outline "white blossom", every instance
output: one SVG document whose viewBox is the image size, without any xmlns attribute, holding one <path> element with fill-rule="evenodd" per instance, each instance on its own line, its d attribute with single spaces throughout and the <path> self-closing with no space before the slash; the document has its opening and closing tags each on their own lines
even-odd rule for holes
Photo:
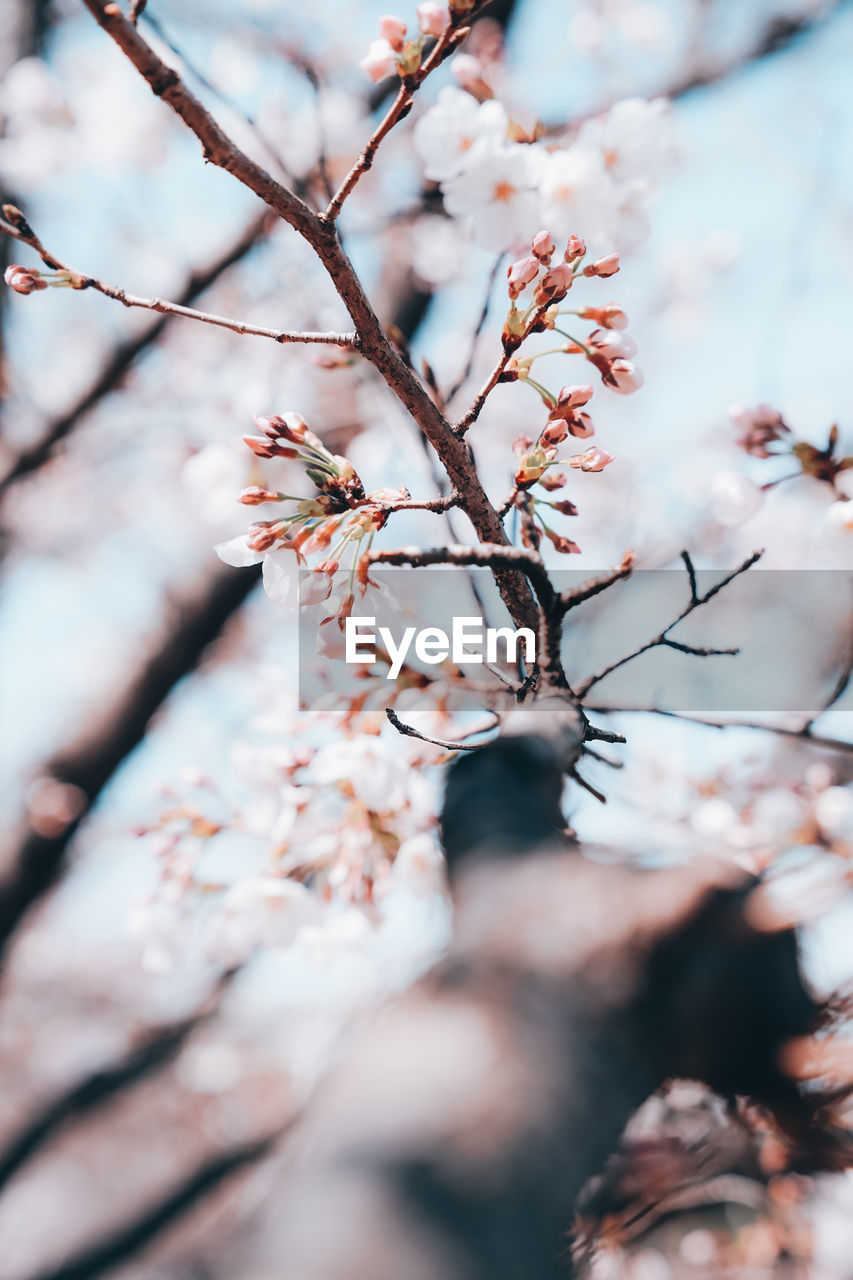
<svg viewBox="0 0 853 1280">
<path fill-rule="evenodd" d="M 486 248 L 499 252 L 528 241 L 540 226 L 541 219 L 538 187 L 545 155 L 537 145 L 504 144 L 479 150 L 462 173 L 444 184 L 445 207 L 453 216 L 470 218 L 474 238 Z"/>
<path fill-rule="evenodd" d="M 440 94 L 437 103 L 421 117 L 414 129 L 414 144 L 424 163 L 424 176 L 435 181 L 443 181 L 453 177 L 466 167 L 477 154 L 478 146 L 497 144 L 504 140 L 507 134 L 508 120 L 505 110 L 497 101 L 491 100 L 480 104 L 469 94 L 455 87 L 445 87 Z"/>
</svg>

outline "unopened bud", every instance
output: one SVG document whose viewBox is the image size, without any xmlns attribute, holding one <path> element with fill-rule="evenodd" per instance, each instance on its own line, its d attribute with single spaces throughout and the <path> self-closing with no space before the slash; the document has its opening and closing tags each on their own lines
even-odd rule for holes
<svg viewBox="0 0 853 1280">
<path fill-rule="evenodd" d="M 378 30 L 380 38 L 386 40 L 397 53 L 402 51 L 407 29 L 406 23 L 396 15 L 385 15 L 379 18 Z"/>
<path fill-rule="evenodd" d="M 243 441 L 257 457 L 268 459 L 278 455 L 278 450 L 272 441 L 265 437 L 246 435 L 242 437 Z"/>
<path fill-rule="evenodd" d="M 563 300 L 572 284 L 572 272 L 570 266 L 565 263 L 561 263 L 547 271 L 538 284 L 535 296 L 536 306 L 541 306 L 546 303 Z"/>
<path fill-rule="evenodd" d="M 46 281 L 42 279 L 40 273 L 17 264 L 12 264 L 5 269 L 4 276 L 4 282 L 15 292 L 22 295 L 28 295 L 36 291 L 48 288 Z"/>
<path fill-rule="evenodd" d="M 574 455 L 568 459 L 569 466 L 587 472 L 600 472 L 613 461 L 613 456 L 606 451 L 593 446 L 582 454 Z"/>
<path fill-rule="evenodd" d="M 573 234 L 569 237 L 566 249 L 564 253 L 564 258 L 567 263 L 572 264 L 578 261 L 584 257 L 586 253 L 586 245 L 584 241 L 576 235 Z"/>
<path fill-rule="evenodd" d="M 584 268 L 583 273 L 586 277 L 591 277 L 595 276 L 603 278 L 609 277 L 617 273 L 620 267 L 620 261 L 618 253 L 614 253 L 595 260 L 593 263 Z"/>
<path fill-rule="evenodd" d="M 257 486 L 250 486 L 243 490 L 237 500 L 244 505 L 260 505 L 267 502 L 277 502 L 282 500 L 282 495 L 275 491 L 270 491 Z"/>
<path fill-rule="evenodd" d="M 548 491 L 555 491 L 565 486 L 567 482 L 568 478 L 565 472 L 549 470 L 541 478 L 539 482 L 544 489 Z"/>
<path fill-rule="evenodd" d="M 416 11 L 420 30 L 425 35 L 439 37 L 443 34 L 450 20 L 450 16 L 447 4 L 436 0 L 427 0 L 427 2 L 418 5 Z"/>
<path fill-rule="evenodd" d="M 542 263 L 549 263 L 555 251 L 556 247 L 554 240 L 548 231 L 543 230 L 534 235 L 531 245 L 533 255 Z"/>
<path fill-rule="evenodd" d="M 518 297 L 526 286 L 537 278 L 540 268 L 540 263 L 536 256 L 528 256 L 511 264 L 507 271 L 509 296 L 513 301 Z"/>
</svg>

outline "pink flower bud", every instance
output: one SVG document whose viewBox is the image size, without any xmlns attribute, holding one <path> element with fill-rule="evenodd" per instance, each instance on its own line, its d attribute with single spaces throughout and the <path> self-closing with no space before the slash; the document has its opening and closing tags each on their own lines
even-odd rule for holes
<svg viewBox="0 0 853 1280">
<path fill-rule="evenodd" d="M 558 418 L 548 424 L 541 435 L 541 441 L 545 446 L 560 444 L 566 439 L 569 433 L 569 429 L 565 420 Z"/>
<path fill-rule="evenodd" d="M 568 478 L 565 472 L 549 470 L 541 478 L 539 482 L 542 488 L 548 491 L 554 491 L 563 487 L 567 482 Z"/>
<path fill-rule="evenodd" d="M 533 446 L 533 441 L 531 437 L 525 434 L 521 434 L 512 441 L 512 449 L 515 454 L 520 457 L 527 453 Z"/>
<path fill-rule="evenodd" d="M 629 360 L 619 358 L 610 362 L 607 373 L 603 375 L 603 380 L 616 391 L 621 394 L 631 394 L 643 386 L 644 378 L 641 370 Z"/>
<path fill-rule="evenodd" d="M 555 243 L 549 232 L 543 230 L 535 234 L 531 243 L 534 257 L 543 263 L 549 263 L 556 249 Z"/>
<path fill-rule="evenodd" d="M 586 252 L 586 244 L 581 238 L 574 234 L 569 237 L 564 256 L 566 262 L 571 264 L 583 258 Z"/>
<path fill-rule="evenodd" d="M 367 53 L 358 64 L 374 83 L 378 82 L 397 71 L 398 63 L 397 56 L 391 44 L 385 39 L 378 39 L 370 42 Z"/>
<path fill-rule="evenodd" d="M 261 553 L 270 549 L 278 539 L 281 527 L 279 522 L 259 522 L 250 525 L 247 534 L 247 545 L 253 551 Z"/>
<path fill-rule="evenodd" d="M 529 256 L 512 263 L 508 270 L 508 293 L 510 298 L 514 300 L 520 295 L 526 285 L 535 280 L 539 272 L 540 264 L 536 257 Z"/>
<path fill-rule="evenodd" d="M 424 35 L 439 37 L 443 34 L 450 20 L 450 14 L 446 3 L 442 3 L 438 0 L 429 0 L 417 6 L 416 12 L 420 29 Z"/>
<path fill-rule="evenodd" d="M 264 489 L 258 486 L 250 486 L 242 491 L 237 500 L 244 505 L 259 505 L 268 502 L 275 502 L 280 500 L 280 496 L 278 492 Z"/>
<path fill-rule="evenodd" d="M 396 53 L 402 52 L 407 29 L 406 23 L 396 15 L 383 15 L 379 20 L 378 31 L 380 39 L 385 39 Z"/>
<path fill-rule="evenodd" d="M 278 451 L 275 446 L 268 438 L 246 435 L 242 437 L 243 441 L 257 457 L 268 459 L 277 455 Z"/>
<path fill-rule="evenodd" d="M 274 437 L 280 437 L 296 444 L 303 443 L 308 433 L 307 423 L 297 412 L 289 411 L 283 415 L 274 415 L 269 421 L 269 428 L 261 428 Z M 255 419 L 256 426 L 260 423 L 260 419 Z"/>
<path fill-rule="evenodd" d="M 628 323 L 628 316 L 617 303 L 609 303 L 600 308 L 588 307 L 579 312 L 583 318 L 594 321 L 602 327 L 615 330 L 624 330 Z"/>
<path fill-rule="evenodd" d="M 12 264 L 7 267 L 4 273 L 4 281 L 12 290 L 22 295 L 27 295 L 33 292 L 48 288 L 46 281 L 42 279 L 39 273 L 17 264 Z"/>
<path fill-rule="evenodd" d="M 613 459 L 613 455 L 597 447 L 591 447 L 582 454 L 574 455 L 568 459 L 569 465 L 586 472 L 601 472 Z"/>
<path fill-rule="evenodd" d="M 579 438 L 590 438 L 594 433 L 594 427 L 590 415 L 582 411 L 575 411 L 566 421 L 567 429 L 572 436 Z"/>
<path fill-rule="evenodd" d="M 560 391 L 558 397 L 558 404 L 559 408 L 575 409 L 583 406 L 589 402 L 593 395 L 593 388 L 591 384 L 565 385 Z"/>
<path fill-rule="evenodd" d="M 617 273 L 620 267 L 620 261 L 618 253 L 614 253 L 595 260 L 593 263 L 585 268 L 583 274 L 589 277 L 597 276 L 603 278 L 611 276 Z"/>
<path fill-rule="evenodd" d="M 589 345 L 609 358 L 622 357 L 627 359 L 637 354 L 637 345 L 633 338 L 622 332 L 605 329 L 596 329 L 589 334 L 587 341 Z"/>
<path fill-rule="evenodd" d="M 454 77 L 460 87 L 480 101 L 484 101 L 493 98 L 494 94 L 493 90 L 486 78 L 484 68 L 478 59 L 468 54 L 458 54 L 451 63 L 451 70 Z"/>
<path fill-rule="evenodd" d="M 578 510 L 574 503 L 569 500 L 562 500 L 553 504 L 553 508 L 562 515 L 574 517 L 578 515 Z M 563 483 L 567 478 L 563 476 Z"/>
<path fill-rule="evenodd" d="M 565 263 L 561 263 L 547 271 L 540 281 L 536 291 L 535 298 L 536 304 L 540 306 L 547 302 L 558 301 L 565 297 L 572 283 L 572 272 L 570 266 Z"/>
<path fill-rule="evenodd" d="M 580 553 L 581 549 L 577 544 L 568 538 L 545 527 L 544 532 L 554 546 L 557 551 L 563 554 L 575 554 Z"/>
</svg>

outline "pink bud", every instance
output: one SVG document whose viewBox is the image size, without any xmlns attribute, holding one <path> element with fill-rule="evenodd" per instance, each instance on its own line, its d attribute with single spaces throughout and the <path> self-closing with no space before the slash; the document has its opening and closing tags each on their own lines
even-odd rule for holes
<svg viewBox="0 0 853 1280">
<path fill-rule="evenodd" d="M 384 15 L 379 18 L 378 31 L 380 39 L 386 40 L 397 53 L 402 51 L 407 29 L 406 23 L 396 15 Z"/>
<path fill-rule="evenodd" d="M 425 35 L 439 37 L 443 34 L 450 20 L 450 16 L 447 4 L 441 3 L 437 0 L 428 0 L 418 6 L 416 11 L 420 30 Z"/>
<path fill-rule="evenodd" d="M 593 263 L 585 268 L 583 274 L 589 277 L 596 276 L 604 278 L 614 275 L 619 271 L 620 263 L 619 255 L 614 253 L 595 260 Z"/>
<path fill-rule="evenodd" d="M 582 310 L 580 314 L 583 318 L 594 321 L 605 328 L 616 330 L 624 330 L 628 323 L 628 316 L 617 303 L 609 303 L 600 308 L 589 307 Z"/>
<path fill-rule="evenodd" d="M 587 340 L 588 344 L 609 358 L 622 357 L 627 359 L 637 354 L 637 345 L 633 338 L 622 332 L 604 329 L 596 329 L 590 333 Z"/>
<path fill-rule="evenodd" d="M 560 391 L 558 397 L 558 407 L 571 409 L 580 408 L 589 402 L 593 395 L 593 388 L 591 384 L 565 385 Z"/>
<path fill-rule="evenodd" d="M 531 242 L 533 255 L 542 263 L 549 263 L 556 247 L 553 239 L 549 232 L 543 230 L 535 234 Z"/>
<path fill-rule="evenodd" d="M 566 439 L 569 433 L 569 429 L 565 421 L 561 419 L 556 419 L 550 422 L 541 435 L 541 441 L 545 446 L 560 444 Z"/>
<path fill-rule="evenodd" d="M 566 262 L 571 264 L 583 258 L 586 252 L 586 246 L 584 241 L 578 236 L 573 234 L 569 237 L 564 256 Z"/>
<path fill-rule="evenodd" d="M 554 491 L 563 487 L 567 482 L 568 478 L 565 472 L 549 470 L 541 478 L 539 483 L 543 489 L 550 491 Z"/>
<path fill-rule="evenodd" d="M 250 486 L 243 490 L 237 500 L 244 505 L 259 505 L 268 502 L 275 502 L 280 500 L 280 495 L 275 491 L 270 491 L 257 486 Z"/>
<path fill-rule="evenodd" d="M 295 444 L 301 443 L 305 440 L 308 430 L 306 421 L 297 412 L 289 411 L 282 415 L 274 415 L 269 421 L 269 434 L 271 430 L 274 436 L 281 437 Z M 255 419 L 257 426 L 260 420 Z"/>
<path fill-rule="evenodd" d="M 27 295 L 33 292 L 48 288 L 46 281 L 42 279 L 39 273 L 17 264 L 12 264 L 7 267 L 4 273 L 4 281 L 12 290 L 22 295 Z"/>
<path fill-rule="evenodd" d="M 582 411 L 577 411 L 565 420 L 569 433 L 573 436 L 579 438 L 590 438 L 594 433 L 594 427 L 590 415 Z"/>
<path fill-rule="evenodd" d="M 603 375 L 603 380 L 615 390 L 621 394 L 630 394 L 642 387 L 644 383 L 642 371 L 629 360 L 619 358 L 610 362 L 607 373 Z"/>
<path fill-rule="evenodd" d="M 451 63 L 451 71 L 459 86 L 480 101 L 484 101 L 494 97 L 493 89 L 486 80 L 484 68 L 478 59 L 468 54 L 458 54 Z"/>
<path fill-rule="evenodd" d="M 582 454 L 574 455 L 568 459 L 569 465 L 586 472 L 601 472 L 613 459 L 613 455 L 597 447 L 592 447 Z"/>
<path fill-rule="evenodd" d="M 572 272 L 567 263 L 561 263 L 547 271 L 540 281 L 535 296 L 536 305 L 540 306 L 547 302 L 559 301 L 565 296 L 572 284 Z"/>
<path fill-rule="evenodd" d="M 385 39 L 378 39 L 370 42 L 367 53 L 360 61 L 359 65 L 374 83 L 378 82 L 397 71 L 398 65 L 397 55 L 389 42 Z"/>
<path fill-rule="evenodd" d="M 581 549 L 577 544 L 565 536 L 555 532 L 549 528 L 545 528 L 544 532 L 554 546 L 557 551 L 563 554 L 575 554 L 580 553 Z"/>
<path fill-rule="evenodd" d="M 510 298 L 515 300 L 527 285 L 537 278 L 540 268 L 540 264 L 536 257 L 529 256 L 512 263 L 508 270 L 508 293 Z"/>
<path fill-rule="evenodd" d="M 262 553 L 271 548 L 278 539 L 280 528 L 279 522 L 259 522 L 249 526 L 247 533 L 247 544 L 250 549 L 258 553 Z"/>
<path fill-rule="evenodd" d="M 521 434 L 513 440 L 512 445 L 513 452 L 520 457 L 527 453 L 532 447 L 534 442 L 531 437 L 525 434 Z"/>
<path fill-rule="evenodd" d="M 276 456 L 278 451 L 272 442 L 268 438 L 246 435 L 242 437 L 243 441 L 257 457 L 268 459 Z"/>
</svg>

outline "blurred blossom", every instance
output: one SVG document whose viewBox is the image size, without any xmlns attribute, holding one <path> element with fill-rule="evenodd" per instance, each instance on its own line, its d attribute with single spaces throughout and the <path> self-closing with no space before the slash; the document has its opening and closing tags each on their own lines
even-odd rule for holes
<svg viewBox="0 0 853 1280">
<path fill-rule="evenodd" d="M 416 126 L 415 141 L 427 177 L 441 182 L 447 210 L 456 217 L 469 217 L 473 238 L 491 250 L 519 249 L 538 227 L 564 241 L 572 233 L 586 238 L 597 252 L 637 247 L 648 235 L 647 209 L 657 194 L 660 179 L 675 160 L 668 106 L 663 100 L 626 99 L 615 104 L 605 116 L 586 122 L 569 145 L 545 148 L 541 143 L 507 141 L 507 117 L 495 100 L 478 105 L 470 96 L 445 88 L 435 106 L 428 110 Z"/>
<path fill-rule="evenodd" d="M 746 522 L 759 510 L 763 502 L 763 495 L 760 489 L 745 476 L 738 472 L 730 471 L 719 471 L 711 479 L 710 502 L 711 513 L 715 521 L 724 526 L 736 526 Z"/>
<path fill-rule="evenodd" d="M 451 219 L 432 215 L 426 215 L 416 220 L 411 229 L 411 256 L 417 275 L 428 284 L 435 285 L 445 284 L 459 276 L 465 264 L 468 252 L 467 242 L 460 232 L 458 223 Z"/>
</svg>

